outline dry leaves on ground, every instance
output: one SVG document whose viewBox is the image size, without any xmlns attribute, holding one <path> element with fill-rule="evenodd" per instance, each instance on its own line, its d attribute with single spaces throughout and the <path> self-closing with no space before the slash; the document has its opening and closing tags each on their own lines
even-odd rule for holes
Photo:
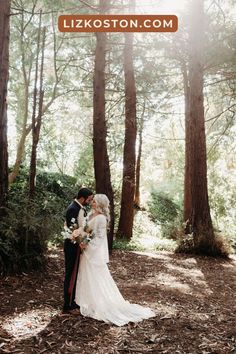
<svg viewBox="0 0 236 354">
<path fill-rule="evenodd" d="M 119 251 L 114 251 L 109 267 L 124 297 L 129 301 L 152 307 L 156 313 L 156 317 L 137 323 L 131 323 L 122 327 L 118 327 L 80 316 L 61 316 L 64 263 L 62 250 L 56 249 L 50 251 L 48 255 L 49 260 L 47 270 L 42 273 L 24 273 L 18 276 L 2 278 L 0 285 L 1 306 L 0 319 L 0 353 L 68 354 L 66 353 L 113 354 L 141 353 L 218 354 L 236 353 L 236 304 L 235 300 L 236 288 L 236 257 L 232 256 L 229 261 L 211 258 L 180 255 L 164 252 L 146 253 Z"/>
</svg>

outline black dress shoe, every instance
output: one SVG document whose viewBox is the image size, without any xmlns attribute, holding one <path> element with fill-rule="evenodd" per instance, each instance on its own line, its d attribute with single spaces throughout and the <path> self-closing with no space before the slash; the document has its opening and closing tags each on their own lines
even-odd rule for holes
<svg viewBox="0 0 236 354">
<path fill-rule="evenodd" d="M 73 308 L 75 309 L 63 310 L 60 316 L 66 316 L 75 315 L 79 315 L 80 313 L 79 309 L 77 308 Z"/>
<path fill-rule="evenodd" d="M 79 305 L 78 305 L 74 302 L 73 302 L 70 308 L 71 309 L 79 309 L 80 308 Z"/>
</svg>

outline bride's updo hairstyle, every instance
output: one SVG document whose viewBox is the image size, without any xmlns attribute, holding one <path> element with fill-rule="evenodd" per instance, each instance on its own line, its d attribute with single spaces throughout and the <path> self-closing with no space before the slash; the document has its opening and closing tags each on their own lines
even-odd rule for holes
<svg viewBox="0 0 236 354">
<path fill-rule="evenodd" d="M 96 194 L 94 197 L 94 199 L 96 203 L 96 210 L 106 216 L 107 222 L 109 225 L 110 218 L 110 214 L 109 207 L 110 203 L 108 197 L 104 194 Z"/>
</svg>

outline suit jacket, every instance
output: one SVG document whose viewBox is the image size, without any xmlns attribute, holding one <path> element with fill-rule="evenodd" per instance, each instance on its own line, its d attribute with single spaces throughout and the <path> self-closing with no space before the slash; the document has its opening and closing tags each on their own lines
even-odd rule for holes
<svg viewBox="0 0 236 354">
<path fill-rule="evenodd" d="M 72 221 L 70 221 L 74 218 L 76 221 L 77 223 L 77 220 L 81 207 L 77 202 L 73 201 L 68 207 L 66 211 L 66 221 L 67 227 L 70 227 L 72 223 Z"/>
</svg>

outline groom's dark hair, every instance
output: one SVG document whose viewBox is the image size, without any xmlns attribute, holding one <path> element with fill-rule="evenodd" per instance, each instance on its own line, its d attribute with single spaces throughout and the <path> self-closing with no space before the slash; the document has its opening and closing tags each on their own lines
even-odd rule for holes
<svg viewBox="0 0 236 354">
<path fill-rule="evenodd" d="M 93 195 L 93 192 L 87 188 L 83 187 L 84 188 L 80 188 L 80 190 L 79 190 L 76 198 L 79 199 L 82 197 L 86 199 L 90 196 Z"/>
</svg>

